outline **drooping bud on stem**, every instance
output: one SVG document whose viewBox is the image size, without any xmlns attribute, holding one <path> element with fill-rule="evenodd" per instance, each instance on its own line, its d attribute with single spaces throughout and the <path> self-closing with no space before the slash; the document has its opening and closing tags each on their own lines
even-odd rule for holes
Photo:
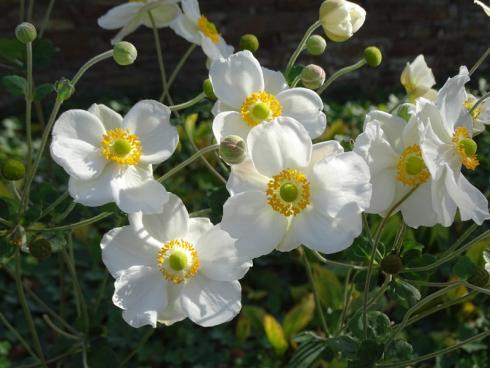
<svg viewBox="0 0 490 368">
<path fill-rule="evenodd" d="M 221 157 L 224 161 L 230 165 L 239 164 L 245 159 L 246 155 L 246 146 L 245 141 L 240 137 L 235 135 L 231 135 L 224 138 L 221 142 L 219 148 L 219 153 Z"/>
<path fill-rule="evenodd" d="M 67 78 L 63 78 L 61 79 L 55 83 L 55 90 L 58 96 L 58 97 L 61 101 L 65 101 L 69 99 L 73 94 L 75 92 L 75 88 L 70 80 L 66 79 Z"/>
<path fill-rule="evenodd" d="M 364 51 L 364 57 L 368 65 L 369 66 L 375 68 L 379 66 L 381 64 L 382 60 L 382 54 L 379 48 L 378 48 L 374 46 L 370 46 L 372 47 L 367 47 Z"/>
<path fill-rule="evenodd" d="M 311 89 L 317 89 L 321 87 L 325 81 L 326 77 L 326 73 L 325 73 L 324 69 L 317 65 L 310 64 L 303 69 L 301 73 L 301 81 L 304 87 Z"/>
<path fill-rule="evenodd" d="M 318 56 L 323 54 L 325 52 L 327 45 L 326 41 L 322 36 L 318 35 L 313 35 L 308 38 L 308 39 L 306 43 L 306 49 L 309 54 L 314 56 Z"/>
<path fill-rule="evenodd" d="M 122 41 L 115 44 L 113 50 L 113 57 L 117 64 L 122 66 L 126 66 L 134 63 L 138 55 L 137 50 L 134 45 L 126 41 Z"/>
</svg>

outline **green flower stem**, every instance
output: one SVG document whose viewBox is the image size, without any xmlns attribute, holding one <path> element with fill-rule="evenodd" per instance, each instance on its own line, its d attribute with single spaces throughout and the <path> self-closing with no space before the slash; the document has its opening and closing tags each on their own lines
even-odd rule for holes
<svg viewBox="0 0 490 368">
<path fill-rule="evenodd" d="M 159 67 L 162 86 L 162 93 L 164 96 L 169 89 L 168 85 L 165 68 L 163 60 L 163 55 L 162 51 L 160 38 L 158 30 L 153 16 L 151 11 L 148 11 L 148 13 L 152 26 L 155 44 L 155 48 L 157 53 L 157 58 Z"/>
<path fill-rule="evenodd" d="M 54 223 L 59 223 L 63 221 L 75 208 L 76 207 L 76 203 L 75 202 L 71 202 L 67 207 L 63 213 L 62 213 L 53 220 Z"/>
<path fill-rule="evenodd" d="M 25 7 L 25 0 L 20 0 L 19 13 L 19 23 L 23 22 L 24 21 Z"/>
<path fill-rule="evenodd" d="M 205 94 L 202 92 L 190 100 L 180 104 L 174 105 L 169 107 L 172 112 L 177 111 L 185 109 L 193 106 L 206 98 Z"/>
<path fill-rule="evenodd" d="M 2 224 L 9 227 L 11 226 L 11 223 L 7 220 L 4 219 L 0 217 L 0 224 Z"/>
<path fill-rule="evenodd" d="M 354 287 L 354 283 L 350 283 L 350 281 L 352 273 L 352 269 L 349 269 L 346 276 L 344 283 L 344 287 L 343 306 L 340 318 L 334 335 L 337 336 L 339 335 L 345 320 L 347 314 L 347 310 L 349 309 L 351 299 Z"/>
<path fill-rule="evenodd" d="M 169 91 L 178 74 L 196 47 L 197 45 L 195 44 L 191 44 L 191 45 L 179 61 L 169 78 L 168 83 L 166 87 L 162 93 L 159 99 L 160 102 L 163 102 L 166 96 L 170 96 Z"/>
<path fill-rule="evenodd" d="M 34 8 L 34 1 L 36 0 L 30 0 L 29 2 L 27 16 L 27 21 L 32 23 L 33 12 Z"/>
<path fill-rule="evenodd" d="M 392 245 L 390 251 L 394 250 L 397 254 L 400 252 L 402 245 L 403 247 L 403 242 L 405 238 L 406 227 L 407 227 L 405 223 L 403 221 L 397 232 L 395 240 Z"/>
<path fill-rule="evenodd" d="M 27 89 L 25 93 L 26 110 L 25 119 L 27 148 L 26 171 L 29 172 L 32 164 L 32 114 L 33 92 L 33 77 L 32 72 L 33 64 L 32 43 L 28 42 L 26 45 L 27 73 Z"/>
<path fill-rule="evenodd" d="M 76 348 L 72 348 L 68 351 L 46 361 L 49 364 L 55 363 L 65 358 L 78 353 L 82 351 L 82 347 L 78 347 Z M 33 363 L 35 364 L 31 364 L 19 366 L 16 368 L 36 368 L 41 366 L 39 364 Z"/>
<path fill-rule="evenodd" d="M 483 62 L 490 54 L 490 47 L 489 47 L 478 60 L 470 70 L 469 73 L 470 78 L 472 75 L 479 67 Z"/>
<path fill-rule="evenodd" d="M 322 326 L 324 332 L 327 337 L 331 336 L 329 330 L 324 314 L 323 309 L 318 292 L 315 286 L 313 274 L 310 262 L 309 261 L 305 250 L 302 245 L 298 250 L 303 258 L 303 259 L 307 273 L 308 278 L 312 288 L 314 295 L 316 307 Z"/>
<path fill-rule="evenodd" d="M 403 269 L 400 273 L 419 272 L 425 272 L 433 269 L 453 259 L 462 253 L 475 244 L 483 241 L 490 240 L 490 230 L 487 230 L 460 248 L 456 250 L 447 251 L 443 255 L 439 257 L 432 263 L 428 265 L 424 266 L 408 268 Z"/>
<path fill-rule="evenodd" d="M 37 222 L 39 221 L 50 213 L 57 207 L 67 198 L 69 197 L 69 192 L 67 191 L 64 193 L 59 197 L 50 205 L 43 211 L 41 211 L 40 216 L 33 222 Z"/>
<path fill-rule="evenodd" d="M 490 92 L 488 92 L 478 99 L 472 107 L 469 112 L 470 116 L 476 108 L 488 98 L 490 97 Z"/>
<path fill-rule="evenodd" d="M 488 295 L 490 295 L 490 289 L 480 287 L 472 284 L 466 281 L 463 281 L 463 285 L 467 288 L 474 291 Z"/>
<path fill-rule="evenodd" d="M 339 70 L 330 76 L 325 82 L 316 92 L 320 95 L 337 79 L 362 67 L 367 63 L 365 59 L 363 58 L 356 63 L 352 65 L 343 68 Z"/>
<path fill-rule="evenodd" d="M 78 71 L 72 79 L 71 82 L 74 87 L 85 73 L 88 70 L 93 66 L 98 63 L 102 61 L 113 57 L 113 50 L 109 50 L 94 57 L 85 63 Z"/>
<path fill-rule="evenodd" d="M 163 182 L 178 172 L 182 169 L 190 164 L 206 153 L 219 149 L 219 144 L 214 144 L 216 145 L 211 145 L 201 149 L 190 157 L 171 169 L 165 174 L 159 178 L 157 180 L 161 183 Z"/>
<path fill-rule="evenodd" d="M 49 22 L 50 17 L 54 6 L 55 0 L 50 0 L 44 17 L 42 22 L 39 34 L 39 38 L 42 38 Z"/>
<path fill-rule="evenodd" d="M 408 96 L 405 96 L 389 110 L 390 115 L 391 114 L 401 106 L 408 100 Z"/>
<path fill-rule="evenodd" d="M 441 355 L 457 350 L 463 346 L 472 342 L 480 340 L 490 336 L 490 331 L 486 331 L 465 340 L 459 343 L 441 350 L 412 359 L 394 363 L 378 363 L 375 367 L 384 368 L 394 368 L 412 366 L 417 363 L 434 358 Z"/>
<path fill-rule="evenodd" d="M 43 318 L 46 323 L 52 330 L 61 335 L 69 339 L 79 340 L 83 339 L 83 336 L 80 336 L 74 335 L 65 331 L 64 331 L 54 324 L 50 319 L 48 315 L 43 315 Z"/>
<path fill-rule="evenodd" d="M 66 225 L 56 227 L 48 228 L 30 228 L 27 230 L 31 231 L 48 232 L 66 230 L 70 230 L 80 226 L 92 224 L 97 222 L 110 216 L 114 214 L 113 212 L 103 212 L 93 217 L 86 219 L 82 220 L 78 222 Z"/>
<path fill-rule="evenodd" d="M 317 251 L 313 250 L 311 251 L 320 262 L 336 266 L 355 270 L 363 270 L 367 268 L 366 266 L 357 265 L 346 263 L 330 260 L 327 259 L 323 256 Z"/>
<path fill-rule="evenodd" d="M 372 247 L 372 251 L 369 262 L 364 291 L 363 298 L 363 321 L 364 335 L 367 339 L 367 321 L 368 297 L 369 289 L 371 282 L 371 278 L 374 260 L 377 251 L 377 247 L 379 243 L 383 230 L 387 222 L 390 217 L 398 208 L 419 186 L 415 186 L 387 211 L 387 213 L 378 227 L 374 236 Z"/>
<path fill-rule="evenodd" d="M 293 53 L 287 65 L 286 70 L 286 76 L 289 74 L 295 63 L 301 53 L 305 48 L 306 43 L 308 39 L 316 29 L 320 27 L 321 25 L 319 21 L 317 21 L 312 25 L 310 26 L 304 35 L 298 46 L 294 52 Z"/>
<path fill-rule="evenodd" d="M 39 357 L 35 354 L 29 345 L 22 336 L 8 321 L 0 311 L 0 320 L 19 341 L 24 348 L 36 361 L 40 361 Z"/>
<path fill-rule="evenodd" d="M 120 368 L 127 364 L 136 354 L 144 345 L 153 334 L 156 330 L 152 328 L 150 328 L 142 337 L 138 343 L 135 347 L 124 359 L 120 364 L 119 367 Z"/>
<path fill-rule="evenodd" d="M 298 83 L 301 81 L 301 77 L 299 74 L 298 77 L 297 75 L 291 84 L 291 86 L 289 87 L 293 88 L 297 87 Z"/>
<path fill-rule="evenodd" d="M 16 250 L 15 257 L 15 277 L 16 285 L 19 301 L 22 307 L 24 315 L 30 331 L 38 358 L 41 360 L 42 367 L 48 368 L 46 362 L 37 331 L 25 296 L 21 278 L 21 259 L 20 250 Z"/>
</svg>

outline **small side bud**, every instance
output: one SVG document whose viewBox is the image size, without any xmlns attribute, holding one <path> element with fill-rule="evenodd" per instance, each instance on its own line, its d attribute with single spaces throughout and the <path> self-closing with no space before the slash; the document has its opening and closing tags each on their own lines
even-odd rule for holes
<svg viewBox="0 0 490 368">
<path fill-rule="evenodd" d="M 211 80 L 209 79 L 207 79 L 203 81 L 203 83 L 202 88 L 204 93 L 208 99 L 213 100 L 217 100 L 217 96 L 215 95 Z"/>
<path fill-rule="evenodd" d="M 50 257 L 52 253 L 52 248 L 51 243 L 47 240 L 43 238 L 39 238 L 30 243 L 28 247 L 29 247 L 29 251 L 32 256 L 41 261 L 46 259 Z"/>
<path fill-rule="evenodd" d="M 490 276 L 488 272 L 484 269 L 482 268 L 478 268 L 476 272 L 468 279 L 469 283 L 482 288 L 486 287 L 488 285 Z"/>
<path fill-rule="evenodd" d="M 381 263 L 381 270 L 388 274 L 396 274 L 402 270 L 403 266 L 402 261 L 400 257 L 396 254 L 390 254 L 383 258 L 383 259 Z"/>
<path fill-rule="evenodd" d="M 326 77 L 326 73 L 325 73 L 324 69 L 317 65 L 310 64 L 303 69 L 301 73 L 301 80 L 304 87 L 311 89 L 317 89 L 321 87 L 325 81 Z"/>
<path fill-rule="evenodd" d="M 239 44 L 240 50 L 248 50 L 252 52 L 252 53 L 256 52 L 259 48 L 259 42 L 256 36 L 252 34 L 244 34 L 240 39 Z"/>
<path fill-rule="evenodd" d="M 4 163 L 2 167 L 2 174 L 5 179 L 11 181 L 16 181 L 21 179 L 24 178 L 25 174 L 25 167 L 24 165 L 21 161 L 13 159 L 9 159 L 4 162 Z"/>
<path fill-rule="evenodd" d="M 63 101 L 65 101 L 69 99 L 73 94 L 75 90 L 75 88 L 71 82 L 71 81 L 65 78 L 62 78 L 62 79 L 56 82 L 55 85 L 55 90 L 57 94 L 57 98 Z"/>
<path fill-rule="evenodd" d="M 382 60 L 382 54 L 379 48 L 378 48 L 374 46 L 370 46 L 372 47 L 367 47 L 364 51 L 364 58 L 369 66 L 375 68 L 379 66 L 381 64 Z"/>
<path fill-rule="evenodd" d="M 326 41 L 322 36 L 318 35 L 311 35 L 313 36 L 309 37 L 306 43 L 306 49 L 309 54 L 314 56 L 318 56 L 323 54 L 325 52 L 327 45 Z"/>
<path fill-rule="evenodd" d="M 17 40 L 24 44 L 31 43 L 37 38 L 37 31 L 34 25 L 30 23 L 26 22 L 23 22 L 16 27 L 15 32 L 15 33 Z"/>
<path fill-rule="evenodd" d="M 224 138 L 221 142 L 219 148 L 219 153 L 221 157 L 224 161 L 230 165 L 242 163 L 246 156 L 246 145 L 244 141 L 241 137 L 235 135 L 231 135 Z"/>
<path fill-rule="evenodd" d="M 27 237 L 26 232 L 23 226 L 19 225 L 17 225 L 14 229 L 12 234 L 10 238 L 10 241 L 12 245 L 20 249 L 24 249 Z"/>
<path fill-rule="evenodd" d="M 113 50 L 113 57 L 116 63 L 122 66 L 126 66 L 134 63 L 138 55 L 137 50 L 134 45 L 126 41 L 122 41 L 115 44 Z"/>
</svg>

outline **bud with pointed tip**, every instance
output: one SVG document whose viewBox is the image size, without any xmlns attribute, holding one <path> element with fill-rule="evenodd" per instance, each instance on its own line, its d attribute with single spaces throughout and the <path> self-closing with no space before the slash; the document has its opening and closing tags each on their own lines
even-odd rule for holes
<svg viewBox="0 0 490 368">
<path fill-rule="evenodd" d="M 55 83 L 55 90 L 57 94 L 57 98 L 61 100 L 61 101 L 65 101 L 69 99 L 73 94 L 75 92 L 75 88 L 71 82 L 71 81 L 65 78 L 61 79 Z"/>
<path fill-rule="evenodd" d="M 252 34 L 246 34 L 241 37 L 239 42 L 240 50 L 248 50 L 252 52 L 252 53 L 256 52 L 259 48 L 259 42 L 256 36 Z"/>
<path fill-rule="evenodd" d="M 15 32 L 15 33 L 17 40 L 24 44 L 31 43 L 37 38 L 37 31 L 34 25 L 30 23 L 26 22 L 23 22 L 16 27 Z"/>
<path fill-rule="evenodd" d="M 306 49 L 309 54 L 314 56 L 318 56 L 323 54 L 325 52 L 327 45 L 326 41 L 322 36 L 318 35 L 313 35 L 308 38 L 308 39 L 306 43 Z"/>
<path fill-rule="evenodd" d="M 126 41 L 122 41 L 115 44 L 113 50 L 113 57 L 117 64 L 122 66 L 126 66 L 132 64 L 136 59 L 138 54 L 136 49 L 134 45 Z"/>
<path fill-rule="evenodd" d="M 225 137 L 220 143 L 219 149 L 219 153 L 221 157 L 224 161 L 230 165 L 242 163 L 246 156 L 246 146 L 245 141 L 240 137 L 235 135 L 231 135 Z"/>
<path fill-rule="evenodd" d="M 326 77 L 326 73 L 325 73 L 324 69 L 317 65 L 310 64 L 303 69 L 301 73 L 301 80 L 304 87 L 311 89 L 317 89 L 321 87 L 325 81 Z"/>
</svg>

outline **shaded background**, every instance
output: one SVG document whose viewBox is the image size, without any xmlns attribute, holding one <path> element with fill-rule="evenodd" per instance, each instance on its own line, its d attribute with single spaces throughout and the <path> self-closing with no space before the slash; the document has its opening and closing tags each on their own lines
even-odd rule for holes
<svg viewBox="0 0 490 368">
<path fill-rule="evenodd" d="M 472 65 L 489 45 L 490 24 L 484 12 L 470 0 L 358 0 L 367 11 L 367 19 L 360 31 L 348 42 L 340 44 L 329 42 L 328 51 L 321 58 L 313 58 L 303 55 L 301 62 L 315 62 L 323 66 L 329 73 L 358 60 L 365 46 L 376 45 L 382 49 L 385 58 L 382 66 L 376 70 L 365 68 L 344 78 L 330 89 L 325 98 L 343 99 L 364 97 L 373 100 L 386 97 L 387 93 L 400 91 L 399 76 L 406 62 L 423 53 L 434 72 L 439 86 L 463 64 Z M 236 46 L 241 35 L 245 33 L 255 33 L 262 44 L 257 56 L 263 65 L 277 69 L 283 68 L 292 52 L 306 30 L 318 17 L 319 0 L 200 0 L 202 13 L 215 23 L 227 41 Z M 115 32 L 100 29 L 97 25 L 97 18 L 122 1 L 112 0 L 57 0 L 51 18 L 51 23 L 44 36 L 53 41 L 58 53 L 48 70 L 37 73 L 37 82 L 46 82 L 73 76 L 79 66 L 91 57 L 108 49 Z M 77 90 L 77 97 L 94 101 L 102 96 L 157 97 L 161 88 L 152 32 L 149 28 L 142 27 L 127 38 L 138 47 L 139 58 L 132 67 L 120 67 L 109 61 L 99 64 L 85 75 Z M 196 49 L 174 85 L 173 95 L 178 97 L 181 92 L 187 97 L 198 92 L 201 82 L 206 77 L 205 58 L 200 50 Z M 171 29 L 162 29 L 161 34 L 167 67 L 170 71 L 188 47 L 188 43 L 174 34 Z M 19 16 L 18 0 L 0 0 L 0 38 L 11 37 Z M 33 21 L 39 28 L 48 0 L 36 0 Z M 9 97 L 3 90 L 0 94 L 0 108 L 5 112 L 11 111 L 13 102 L 19 101 Z M 480 75 L 489 75 L 490 64 L 486 63 L 479 71 Z"/>
</svg>

